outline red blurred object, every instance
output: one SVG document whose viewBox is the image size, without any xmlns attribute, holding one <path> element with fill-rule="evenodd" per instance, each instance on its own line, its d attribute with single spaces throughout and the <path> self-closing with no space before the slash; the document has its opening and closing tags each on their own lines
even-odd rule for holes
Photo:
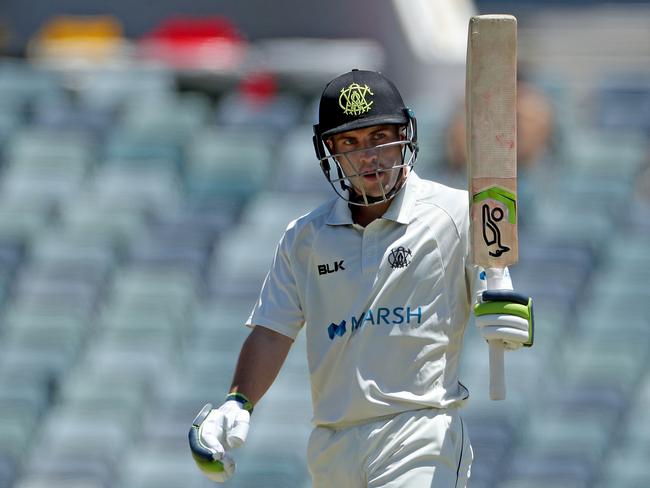
<svg viewBox="0 0 650 488">
<path fill-rule="evenodd" d="M 144 39 L 156 39 L 176 43 L 191 43 L 200 42 L 209 39 L 220 39 L 229 40 L 233 42 L 244 42 L 243 37 L 229 19 L 219 16 L 214 17 L 200 18 L 188 17 L 175 17 L 165 20 L 149 34 L 144 37 Z"/>
<path fill-rule="evenodd" d="M 273 74 L 266 72 L 256 72 L 248 75 L 242 79 L 239 85 L 239 91 L 246 101 L 254 105 L 263 105 L 272 100 L 278 92 L 278 84 L 276 78 Z"/>
<path fill-rule="evenodd" d="M 230 20 L 224 16 L 201 17 L 178 16 L 170 18 L 164 21 L 151 32 L 143 37 L 139 44 L 141 56 L 147 59 L 160 61 L 175 68 L 221 70 L 232 70 L 240 66 L 243 61 L 247 48 L 247 42 L 244 37 Z"/>
</svg>

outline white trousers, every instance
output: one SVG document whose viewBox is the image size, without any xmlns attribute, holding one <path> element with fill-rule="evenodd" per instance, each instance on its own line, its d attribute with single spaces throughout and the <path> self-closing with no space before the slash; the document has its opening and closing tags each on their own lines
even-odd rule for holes
<svg viewBox="0 0 650 488">
<path fill-rule="evenodd" d="M 465 488 L 468 482 L 473 455 L 468 435 L 462 420 L 456 409 L 437 410 L 426 409 L 401 413 L 393 417 L 340 429 L 318 427 L 313 430 L 308 443 L 308 462 L 314 488 Z"/>
</svg>

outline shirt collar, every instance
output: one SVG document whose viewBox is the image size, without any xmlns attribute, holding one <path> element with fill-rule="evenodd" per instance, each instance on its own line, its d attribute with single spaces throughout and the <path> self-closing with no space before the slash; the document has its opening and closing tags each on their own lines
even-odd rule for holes
<svg viewBox="0 0 650 488">
<path fill-rule="evenodd" d="M 416 202 L 418 189 L 421 180 L 415 172 L 411 170 L 406 181 L 405 186 L 393 199 L 392 203 L 381 218 L 394 221 L 401 224 L 406 224 L 410 223 L 413 209 Z"/>
<path fill-rule="evenodd" d="M 351 212 L 346 201 L 342 198 L 337 196 L 332 207 L 328 216 L 327 223 L 329 225 L 352 225 L 353 223 Z"/>
<path fill-rule="evenodd" d="M 421 180 L 415 172 L 411 170 L 404 187 L 393 199 L 389 207 L 382 217 L 384 219 L 391 220 L 401 224 L 407 224 L 410 222 L 412 213 L 417 197 L 417 190 Z M 337 198 L 329 214 L 327 221 L 327 225 L 352 225 L 353 223 L 351 212 L 347 202 L 341 198 Z"/>
</svg>

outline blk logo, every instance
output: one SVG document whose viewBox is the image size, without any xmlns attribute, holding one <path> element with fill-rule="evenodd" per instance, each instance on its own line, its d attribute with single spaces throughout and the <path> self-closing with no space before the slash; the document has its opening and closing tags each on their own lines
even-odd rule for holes
<svg viewBox="0 0 650 488">
<path fill-rule="evenodd" d="M 330 263 L 318 265 L 318 271 L 319 275 L 324 275 L 337 272 L 340 270 L 345 270 L 344 264 L 344 260 L 340 260 L 330 264 Z"/>
</svg>

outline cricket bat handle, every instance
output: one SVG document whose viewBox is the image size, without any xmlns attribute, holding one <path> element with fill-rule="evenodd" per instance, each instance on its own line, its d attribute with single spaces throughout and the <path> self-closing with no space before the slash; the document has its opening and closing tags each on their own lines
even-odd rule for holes
<svg viewBox="0 0 650 488">
<path fill-rule="evenodd" d="M 504 349 L 502 344 L 498 341 L 489 341 L 489 363 L 490 373 L 489 394 L 491 400 L 504 400 L 506 395 L 504 360 Z"/>
<path fill-rule="evenodd" d="M 499 341 L 489 341 L 489 367 L 490 371 L 489 390 L 490 400 L 505 400 L 506 394 L 504 356 L 504 349 L 503 344 Z M 486 268 L 487 289 L 490 290 L 502 289 L 506 288 L 504 283 L 505 279 L 505 269 L 499 268 Z"/>
</svg>

